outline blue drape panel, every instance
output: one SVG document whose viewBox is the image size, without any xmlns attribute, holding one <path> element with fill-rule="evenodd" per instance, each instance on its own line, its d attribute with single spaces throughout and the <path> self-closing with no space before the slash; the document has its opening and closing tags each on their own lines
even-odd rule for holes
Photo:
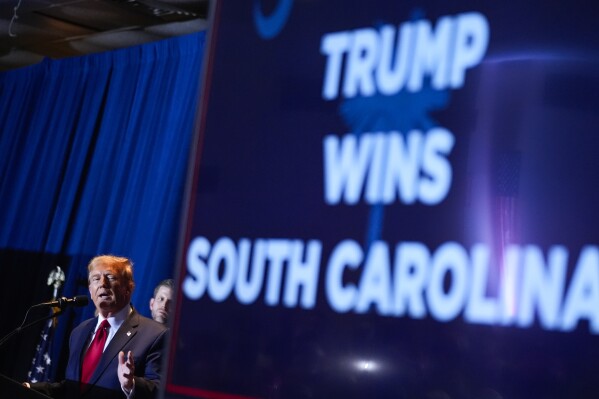
<svg viewBox="0 0 599 399">
<path fill-rule="evenodd" d="M 205 40 L 205 32 L 120 50 L 82 57 L 45 61 L 36 65 L 0 74 L 0 248 L 38 253 L 67 254 L 71 260 L 71 265 L 60 265 L 67 269 L 67 279 L 62 295 L 87 293 L 79 281 L 86 278 L 86 264 L 92 256 L 102 253 L 112 253 L 133 258 L 136 286 L 132 301 L 143 314 L 149 314 L 147 308 L 154 286 L 160 279 L 172 276 L 175 259 L 188 156 L 199 92 L 199 80 Z M 93 315 L 93 306 L 76 314 L 80 320 Z"/>
</svg>

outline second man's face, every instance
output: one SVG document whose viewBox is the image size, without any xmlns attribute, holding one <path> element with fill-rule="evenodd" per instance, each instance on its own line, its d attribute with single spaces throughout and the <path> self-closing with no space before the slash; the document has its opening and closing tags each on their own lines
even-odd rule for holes
<svg viewBox="0 0 599 399">
<path fill-rule="evenodd" d="M 165 286 L 160 286 L 157 292 L 155 297 L 150 300 L 150 308 L 153 319 L 161 323 L 167 323 L 170 310 L 170 305 L 172 298 L 172 294 L 171 289 Z"/>
<path fill-rule="evenodd" d="M 131 292 L 130 288 L 117 268 L 107 263 L 96 263 L 93 267 L 89 274 L 89 289 L 91 297 L 97 309 L 104 317 L 108 317 L 122 309 L 130 302 L 131 296 Z"/>
</svg>

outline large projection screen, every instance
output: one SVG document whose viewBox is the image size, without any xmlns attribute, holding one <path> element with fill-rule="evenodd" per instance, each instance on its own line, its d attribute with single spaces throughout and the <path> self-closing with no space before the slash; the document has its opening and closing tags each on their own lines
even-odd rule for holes
<svg viewBox="0 0 599 399">
<path fill-rule="evenodd" d="M 213 2 L 208 60 L 204 73 L 204 89 L 189 181 L 189 196 L 177 275 L 178 291 L 167 369 L 165 397 L 223 399 L 250 398 L 506 399 L 599 398 L 599 136 L 599 7 L 592 2 L 548 2 L 284 0 L 225 0 Z"/>
</svg>

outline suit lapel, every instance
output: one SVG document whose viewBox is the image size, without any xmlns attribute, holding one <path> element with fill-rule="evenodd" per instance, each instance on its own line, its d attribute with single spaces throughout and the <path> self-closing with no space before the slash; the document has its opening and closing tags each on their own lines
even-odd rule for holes
<svg viewBox="0 0 599 399">
<path fill-rule="evenodd" d="M 118 354 L 137 333 L 139 322 L 139 316 L 134 309 L 123 323 L 104 351 L 96 369 L 90 380 L 90 384 L 95 384 L 100 377 L 106 372 L 113 373 L 117 373 L 116 369 L 112 370 L 109 367 L 112 361 L 116 359 L 116 363 L 118 366 Z"/>
</svg>

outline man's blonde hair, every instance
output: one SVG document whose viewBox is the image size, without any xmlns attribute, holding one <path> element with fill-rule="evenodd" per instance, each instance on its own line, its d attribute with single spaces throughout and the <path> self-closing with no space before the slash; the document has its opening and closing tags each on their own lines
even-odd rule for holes
<svg viewBox="0 0 599 399">
<path fill-rule="evenodd" d="M 115 267 L 124 281 L 129 287 L 132 292 L 135 286 L 133 275 L 133 262 L 128 258 L 124 257 L 120 257 L 112 255 L 100 255 L 91 259 L 87 267 L 89 275 L 95 266 L 101 264 L 109 265 Z"/>
</svg>

